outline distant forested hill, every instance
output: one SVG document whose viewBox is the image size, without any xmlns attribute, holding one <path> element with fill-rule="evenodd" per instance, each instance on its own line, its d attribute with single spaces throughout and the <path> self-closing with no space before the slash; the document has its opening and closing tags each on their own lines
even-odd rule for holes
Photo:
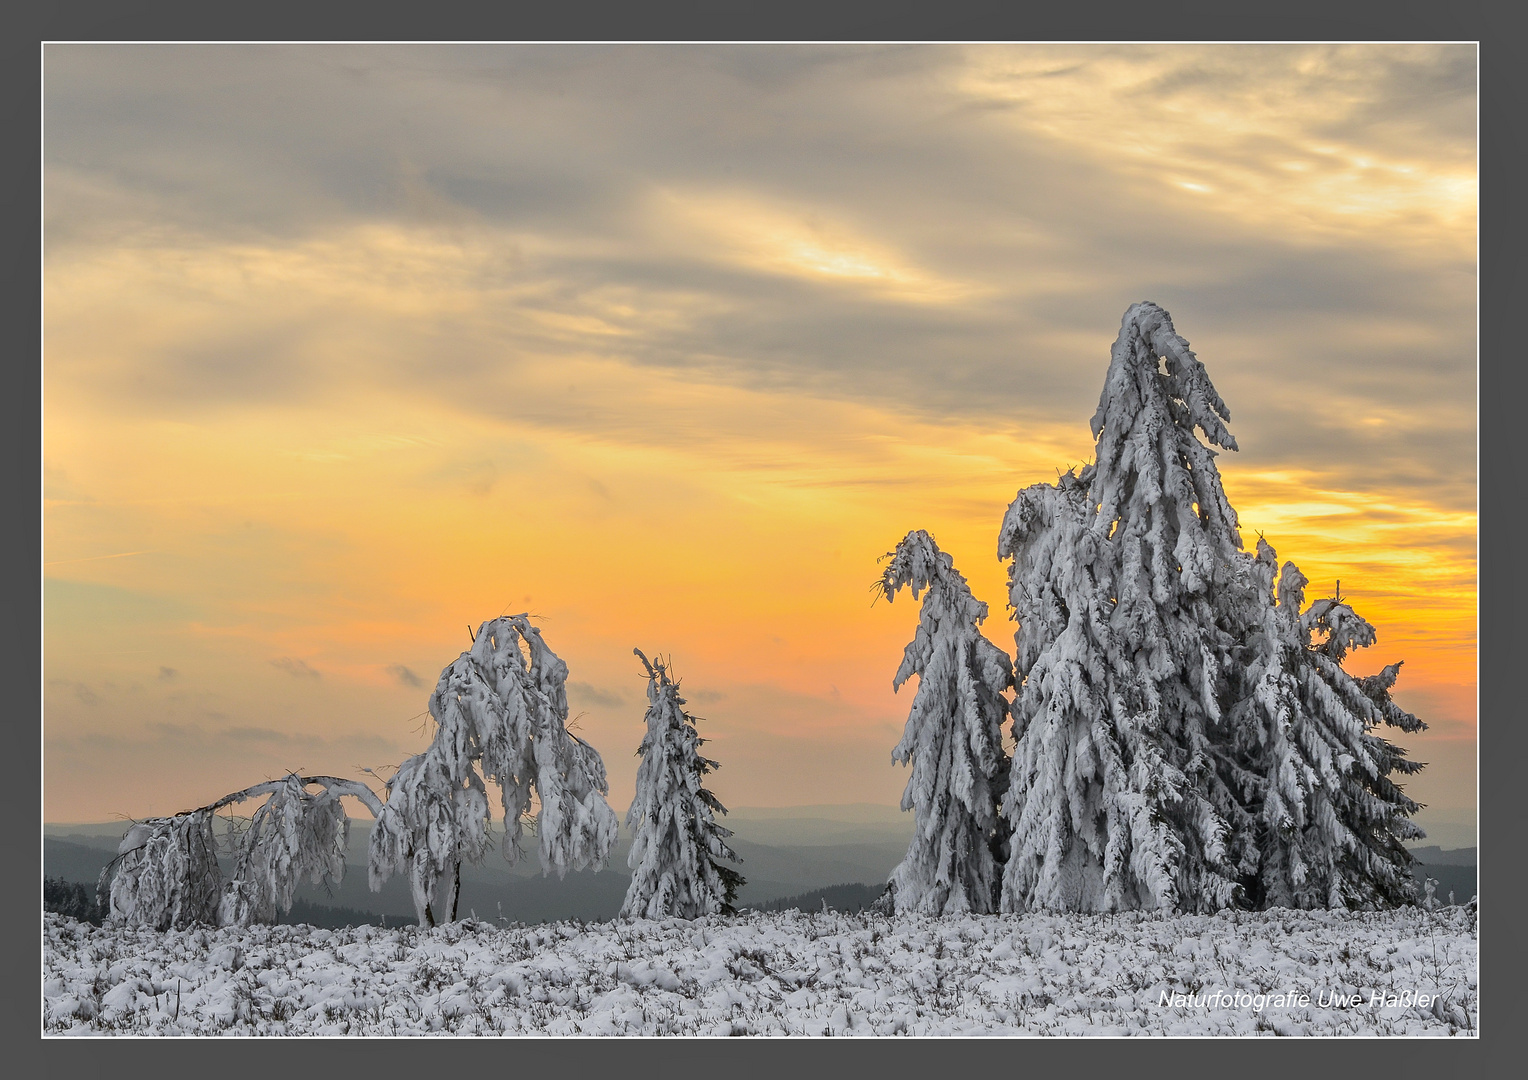
<svg viewBox="0 0 1528 1080">
<path fill-rule="evenodd" d="M 869 909 L 884 891 L 885 885 L 840 884 L 796 895 L 768 901 L 752 906 L 759 911 L 780 911 L 793 909 L 808 913 L 827 909 L 840 912 L 857 912 Z"/>
<path fill-rule="evenodd" d="M 886 806 L 739 809 L 723 820 L 735 833 L 732 844 L 745 861 L 739 869 L 748 880 L 738 898 L 739 906 L 768 910 L 796 907 L 820 911 L 824 898 L 833 910 L 858 911 L 878 897 L 890 872 L 903 856 L 911 833 L 911 816 Z M 563 879 L 541 875 L 532 837 L 528 857 L 512 868 L 494 850 L 481 864 L 464 868 L 459 914 L 489 921 L 535 923 L 569 919 L 603 921 L 615 918 L 630 880 L 625 864 L 630 840 L 623 834 L 605 870 L 570 873 Z M 289 921 L 307 921 L 319 925 L 342 925 L 335 920 L 379 921 L 385 915 L 389 926 L 413 921 L 413 909 L 404 879 L 394 875 L 379 894 L 368 890 L 365 870 L 370 821 L 353 821 L 345 880 L 331 891 L 303 883 Z M 113 858 L 127 822 L 83 826 L 45 826 L 44 876 L 84 884 L 92 891 L 100 870 Z M 1417 872 L 1438 879 L 1437 898 L 1446 903 L 1450 889 L 1461 904 L 1476 893 L 1476 849 L 1421 848 L 1413 851 L 1423 866 Z"/>
<path fill-rule="evenodd" d="M 723 820 L 735 833 L 733 845 L 745 862 L 739 868 L 747 880 L 737 900 L 744 907 L 812 893 L 818 909 L 822 899 L 812 891 L 847 887 L 853 882 L 877 895 L 891 870 L 905 854 L 912 819 L 893 808 L 866 806 L 739 811 Z M 492 921 L 535 923 L 568 919 L 603 921 L 616 917 L 631 878 L 625 864 L 630 842 L 624 831 L 605 870 L 569 873 L 565 878 L 542 876 L 531 837 L 526 858 L 512 867 L 494 850 L 478 865 L 464 867 L 458 914 Z M 290 921 L 296 921 L 299 910 L 313 913 L 315 926 L 346 918 L 375 922 L 385 914 L 389 925 L 413 921 L 413 908 L 404 879 L 394 875 L 377 894 L 368 889 L 365 870 L 370 821 L 352 822 L 345 878 L 331 890 L 302 883 Z M 44 841 L 44 875 L 93 886 L 101 870 L 113 857 L 128 822 L 81 826 L 46 826 Z M 231 871 L 231 863 L 224 859 L 223 871 Z"/>
</svg>

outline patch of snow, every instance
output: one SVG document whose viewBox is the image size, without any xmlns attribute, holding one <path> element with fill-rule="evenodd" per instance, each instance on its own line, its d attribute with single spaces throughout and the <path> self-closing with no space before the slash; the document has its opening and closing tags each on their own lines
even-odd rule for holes
<svg viewBox="0 0 1528 1080">
<path fill-rule="evenodd" d="M 406 1035 L 953 1035 L 957 1034 L 1360 1035 L 1475 1035 L 1478 1018 L 1478 940 L 1473 908 L 1425 911 L 1414 907 L 1385 912 L 1273 911 L 1196 915 L 1043 913 L 946 917 L 784 912 L 718 917 L 499 927 L 473 920 L 436 927 L 317 929 L 300 924 L 157 931 L 145 928 L 98 928 L 50 913 L 44 920 L 43 1029 L 47 1035 Z"/>
</svg>

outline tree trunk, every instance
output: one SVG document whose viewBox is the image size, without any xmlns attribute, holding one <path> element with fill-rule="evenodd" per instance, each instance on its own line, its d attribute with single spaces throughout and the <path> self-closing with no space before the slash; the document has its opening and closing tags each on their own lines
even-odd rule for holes
<svg viewBox="0 0 1528 1080">
<path fill-rule="evenodd" d="M 458 918 L 458 905 L 460 892 L 461 876 L 460 872 L 461 866 L 460 861 L 456 859 L 453 863 L 453 878 L 450 892 L 449 917 L 450 922 L 456 922 Z"/>
<path fill-rule="evenodd" d="M 427 886 L 425 875 L 429 873 L 427 868 L 421 865 L 416 856 L 410 868 L 410 882 L 412 898 L 416 911 L 418 923 L 421 927 L 430 928 L 436 924 L 430 908 L 431 894 L 432 890 Z"/>
</svg>

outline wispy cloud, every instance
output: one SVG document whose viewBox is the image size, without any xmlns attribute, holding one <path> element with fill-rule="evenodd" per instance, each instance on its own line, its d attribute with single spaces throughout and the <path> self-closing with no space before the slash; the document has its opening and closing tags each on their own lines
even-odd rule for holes
<svg viewBox="0 0 1528 1080">
<path fill-rule="evenodd" d="M 269 660 L 271 665 L 296 678 L 317 679 L 322 677 L 322 673 L 301 659 L 289 657 L 280 657 Z"/>
<path fill-rule="evenodd" d="M 567 689 L 570 699 L 586 704 L 612 708 L 618 707 L 627 703 L 627 699 L 618 692 L 603 689 L 587 682 L 571 680 L 567 684 Z"/>
<path fill-rule="evenodd" d="M 102 700 L 100 694 L 88 683 L 77 680 L 55 678 L 48 681 L 51 686 L 72 691 L 75 698 L 82 704 L 93 708 L 100 705 Z"/>
<path fill-rule="evenodd" d="M 1003 106 L 1008 122 L 1066 145 L 1141 183 L 1153 185 L 1164 211 L 1176 217 L 1192 214 L 1196 204 L 1240 230 L 1289 228 L 1308 243 L 1357 236 L 1384 227 L 1400 245 L 1454 244 L 1458 257 L 1470 258 L 1475 211 L 1475 52 L 1473 46 L 1243 46 L 1232 47 L 1097 47 L 974 49 L 954 80 L 960 91 L 985 104 Z"/>
<path fill-rule="evenodd" d="M 386 672 L 401 684 L 413 688 L 421 688 L 425 686 L 424 680 L 406 666 L 397 663 L 387 665 Z"/>
</svg>

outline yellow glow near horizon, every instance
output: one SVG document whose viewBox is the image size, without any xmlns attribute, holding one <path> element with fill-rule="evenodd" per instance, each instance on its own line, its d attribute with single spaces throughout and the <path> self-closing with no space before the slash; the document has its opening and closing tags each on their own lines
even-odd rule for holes
<svg viewBox="0 0 1528 1080">
<path fill-rule="evenodd" d="M 870 606 L 876 559 L 912 527 L 929 527 L 991 608 L 987 636 L 1011 648 L 994 536 L 1003 510 L 1018 485 L 1051 479 L 1083 425 L 1073 421 L 1031 445 L 983 433 L 917 423 L 863 406 L 690 385 L 688 408 L 724 418 L 744 413 L 795 423 L 789 434 L 712 430 L 682 445 L 645 447 L 545 429 L 523 436 L 536 454 L 535 470 L 470 470 L 474 454 L 511 458 L 525 448 L 496 425 L 378 395 L 337 416 L 327 408 L 241 416 L 203 425 L 119 420 L 73 409 L 50 424 L 50 466 L 94 496 L 50 505 L 47 550 L 60 558 L 51 575 L 204 605 L 216 618 L 192 618 L 182 632 L 229 673 L 227 691 L 257 699 L 288 678 L 270 669 L 270 658 L 295 657 L 323 675 L 324 689 L 351 684 L 397 704 L 390 721 L 316 697 L 307 716 L 333 736 L 382 732 L 405 744 L 425 691 L 399 693 L 388 667 L 404 658 L 426 683 L 464 646 L 465 626 L 507 611 L 533 610 L 579 681 L 634 684 L 624 710 L 627 730 L 641 715 L 633 677 L 621 668 L 632 645 L 675 654 L 689 686 L 699 690 L 757 684 L 839 705 L 829 714 L 802 710 L 747 719 L 782 736 L 809 737 L 876 723 L 895 729 L 908 702 L 890 692 L 890 674 L 917 617 L 912 604 Z M 1241 475 L 1228 467 L 1227 485 L 1251 547 L 1258 527 L 1312 578 L 1311 598 L 1335 576 L 1381 633 L 1381 644 L 1353 661 L 1355 671 L 1405 658 L 1401 692 L 1438 691 L 1473 728 L 1473 560 L 1459 544 L 1473 534 L 1473 517 L 1334 492 L 1320 500 L 1295 477 Z M 629 782 L 617 709 L 584 722 L 603 737 L 615 783 Z M 133 539 L 149 556 L 92 561 L 103 533 Z M 53 671 L 82 644 L 67 624 L 51 631 L 47 645 Z M 121 717 L 77 708 L 70 724 L 78 733 L 114 729 Z M 1440 540 L 1408 551 L 1385 542 L 1424 521 Z M 1366 525 L 1365 509 L 1382 504 L 1399 519 Z"/>
</svg>

